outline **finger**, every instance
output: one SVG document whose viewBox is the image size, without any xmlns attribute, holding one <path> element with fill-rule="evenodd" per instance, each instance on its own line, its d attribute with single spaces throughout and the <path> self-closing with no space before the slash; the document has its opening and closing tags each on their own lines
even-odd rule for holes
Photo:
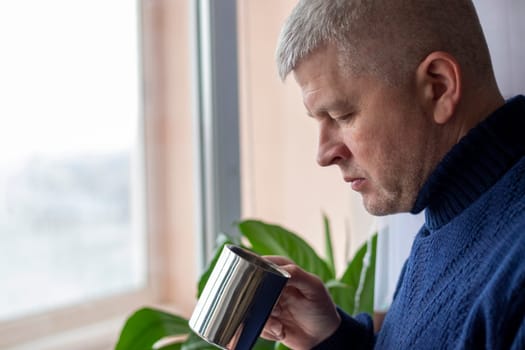
<svg viewBox="0 0 525 350">
<path fill-rule="evenodd" d="M 278 302 L 273 308 L 271 314 L 271 316 L 275 317 L 279 317 L 280 316 L 282 312 L 282 308 L 280 304 Z"/>
<path fill-rule="evenodd" d="M 263 330 L 260 335 L 260 337 L 267 340 L 276 342 L 277 341 L 281 341 L 282 339 L 282 337 L 276 337 L 273 333 L 269 332 L 271 331 Z"/>
<path fill-rule="evenodd" d="M 270 340 L 278 341 L 284 337 L 283 326 L 281 322 L 280 322 L 278 318 L 271 316 L 270 316 L 266 323 L 261 335 L 264 338 Z"/>
<path fill-rule="evenodd" d="M 291 278 L 288 280 L 287 285 L 295 287 L 302 294 L 307 298 L 314 298 L 321 290 L 325 289 L 323 282 L 315 275 L 305 271 L 295 264 L 293 261 L 286 257 L 280 256 L 264 256 L 265 259 L 279 266 L 290 274 Z"/>
<path fill-rule="evenodd" d="M 286 257 L 280 256 L 271 256 L 267 255 L 269 256 L 263 256 L 263 258 L 275 264 L 280 266 L 283 265 L 287 265 L 294 264 L 294 262 L 290 259 Z"/>
<path fill-rule="evenodd" d="M 296 265 L 292 264 L 293 265 L 284 265 L 280 267 L 284 269 L 292 276 L 287 283 L 287 287 L 293 287 L 305 297 L 309 299 L 316 297 L 320 291 L 324 291 L 325 289 L 324 285 L 320 278 L 313 274 L 306 272 Z"/>
</svg>

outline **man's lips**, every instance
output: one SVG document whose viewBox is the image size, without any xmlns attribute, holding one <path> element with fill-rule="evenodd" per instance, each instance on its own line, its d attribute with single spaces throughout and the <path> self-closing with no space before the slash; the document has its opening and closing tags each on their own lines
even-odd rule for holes
<svg viewBox="0 0 525 350">
<path fill-rule="evenodd" d="M 355 177 L 345 177 L 344 179 L 346 183 L 347 182 L 351 183 L 351 186 L 354 191 L 358 191 L 362 189 L 366 180 L 365 178 Z"/>
</svg>

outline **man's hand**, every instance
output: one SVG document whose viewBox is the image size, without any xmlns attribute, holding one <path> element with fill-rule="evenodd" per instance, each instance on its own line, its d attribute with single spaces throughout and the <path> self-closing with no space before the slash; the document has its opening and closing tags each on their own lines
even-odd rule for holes
<svg viewBox="0 0 525 350">
<path fill-rule="evenodd" d="M 283 291 L 261 335 L 264 339 L 278 341 L 295 350 L 310 349 L 331 335 L 339 326 L 341 319 L 331 298 L 322 281 L 316 276 L 304 271 L 287 258 L 274 256 L 265 256 L 266 259 L 278 265 L 290 273 L 291 277 Z"/>
</svg>

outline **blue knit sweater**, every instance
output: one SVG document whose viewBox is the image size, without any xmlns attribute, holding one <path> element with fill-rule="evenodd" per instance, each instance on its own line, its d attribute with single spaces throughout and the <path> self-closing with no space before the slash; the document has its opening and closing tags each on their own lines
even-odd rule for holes
<svg viewBox="0 0 525 350">
<path fill-rule="evenodd" d="M 362 314 L 354 318 L 342 313 L 343 321 L 337 331 L 315 349 L 433 349 L 525 349 L 525 96 L 516 96 L 473 129 L 446 155 L 423 187 L 416 201 L 413 212 L 425 211 L 425 223 L 415 238 L 410 255 L 403 270 L 393 302 L 379 333 L 375 336 L 370 316 Z"/>
</svg>

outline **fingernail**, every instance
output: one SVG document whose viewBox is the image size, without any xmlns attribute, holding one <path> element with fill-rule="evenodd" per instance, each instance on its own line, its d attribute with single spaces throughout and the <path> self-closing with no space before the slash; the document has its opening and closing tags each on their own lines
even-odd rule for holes
<svg viewBox="0 0 525 350">
<path fill-rule="evenodd" d="M 276 323 L 272 325 L 270 329 L 272 333 L 273 333 L 276 338 L 281 339 L 282 337 L 282 324 L 280 323 Z"/>
</svg>

